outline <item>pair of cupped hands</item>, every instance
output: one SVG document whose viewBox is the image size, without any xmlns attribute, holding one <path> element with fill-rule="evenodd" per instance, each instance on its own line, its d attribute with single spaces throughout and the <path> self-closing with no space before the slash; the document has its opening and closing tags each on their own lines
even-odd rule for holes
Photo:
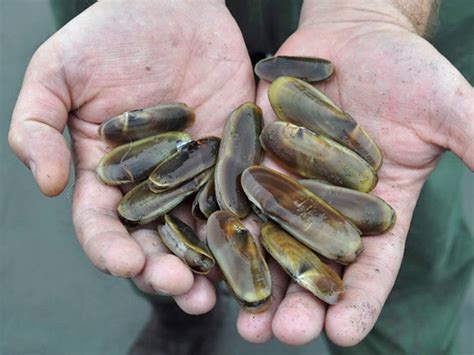
<svg viewBox="0 0 474 355">
<path fill-rule="evenodd" d="M 94 175 L 97 164 L 109 147 L 98 138 L 98 126 L 104 120 L 128 110 L 173 102 L 185 102 L 195 110 L 198 119 L 190 131 L 194 138 L 221 134 L 228 114 L 245 101 L 256 102 L 263 110 L 265 123 L 276 119 L 267 99 L 268 82 L 261 81 L 256 89 L 252 66 L 241 32 L 222 0 L 190 1 L 156 1 L 124 2 L 100 1 L 67 24 L 40 47 L 31 60 L 13 115 L 9 143 L 20 159 L 30 168 L 41 191 L 48 196 L 58 195 L 66 188 L 72 156 L 63 134 L 67 124 L 71 135 L 76 177 L 73 200 L 73 219 L 78 239 L 86 254 L 97 268 L 116 276 L 131 278 L 139 288 L 146 292 L 172 295 L 181 309 L 190 314 L 201 314 L 210 311 L 216 302 L 216 275 L 195 275 L 162 244 L 155 230 L 141 229 L 129 233 L 118 219 L 116 207 L 123 194 L 119 188 L 102 185 Z M 273 260 L 269 261 L 273 284 L 272 306 L 266 312 L 254 315 L 241 310 L 237 320 L 238 332 L 249 342 L 264 342 L 274 336 L 286 344 L 304 344 L 319 336 L 323 328 L 331 341 L 342 346 L 354 345 L 363 339 L 373 327 L 397 276 L 412 215 L 421 188 L 444 150 L 450 149 L 461 158 L 468 167 L 474 168 L 473 128 L 474 104 L 473 88 L 451 64 L 425 40 L 415 33 L 415 27 L 393 7 L 383 7 L 384 11 L 373 11 L 369 8 L 318 8 L 311 0 L 303 4 L 299 27 L 275 54 L 325 57 L 334 63 L 337 72 L 332 79 L 317 86 L 361 124 L 381 147 L 385 157 L 374 194 L 386 200 L 397 211 L 398 221 L 391 231 L 383 235 L 363 238 L 364 251 L 352 265 L 339 269 L 346 287 L 345 295 L 338 304 L 329 307 L 293 282 Z M 189 208 L 176 211 L 179 216 L 205 236 L 204 228 L 191 219 Z M 282 170 L 267 157 L 262 164 Z M 258 228 L 251 231 L 258 239 Z"/>
</svg>

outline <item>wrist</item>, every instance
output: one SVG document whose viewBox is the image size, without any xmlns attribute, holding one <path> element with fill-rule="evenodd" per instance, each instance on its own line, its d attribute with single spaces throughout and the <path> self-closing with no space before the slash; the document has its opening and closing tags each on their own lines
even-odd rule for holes
<svg viewBox="0 0 474 355">
<path fill-rule="evenodd" d="M 307 26 L 331 23 L 347 24 L 374 23 L 383 23 L 395 25 L 417 34 L 422 35 L 426 34 L 430 26 L 431 20 L 437 12 L 437 8 L 438 0 L 305 0 L 302 8 L 300 20 L 300 26 Z"/>
</svg>

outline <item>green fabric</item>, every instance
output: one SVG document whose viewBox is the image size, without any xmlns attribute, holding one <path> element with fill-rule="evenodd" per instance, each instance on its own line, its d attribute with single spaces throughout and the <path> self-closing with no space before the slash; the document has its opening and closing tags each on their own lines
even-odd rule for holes
<svg viewBox="0 0 474 355">
<path fill-rule="evenodd" d="M 409 233 L 404 260 L 394 288 L 374 329 L 364 341 L 352 348 L 342 348 L 329 344 L 332 354 L 457 354 L 455 341 L 459 325 L 459 311 L 472 276 L 474 261 L 474 237 L 462 217 L 460 180 L 465 169 L 461 161 L 448 152 L 441 159 L 438 166 L 425 185 L 420 196 Z M 301 1 L 283 0 L 234 0 L 226 3 L 242 29 L 250 53 L 273 53 L 297 27 Z M 472 83 L 474 79 L 474 34 L 471 26 L 474 21 L 474 9 L 470 0 L 452 0 L 442 2 L 440 13 L 438 30 L 432 42 Z M 67 2 L 52 0 L 59 23 L 64 24 L 91 1 L 79 0 Z"/>
</svg>

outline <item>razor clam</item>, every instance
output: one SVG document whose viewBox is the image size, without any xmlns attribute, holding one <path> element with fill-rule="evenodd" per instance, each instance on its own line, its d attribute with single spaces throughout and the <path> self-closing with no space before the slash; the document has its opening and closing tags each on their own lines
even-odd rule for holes
<svg viewBox="0 0 474 355">
<path fill-rule="evenodd" d="M 207 219 L 211 214 L 219 209 L 216 198 L 215 194 L 214 173 L 209 180 L 199 191 L 196 195 L 192 205 L 192 213 L 195 218 L 203 219 Z"/>
<path fill-rule="evenodd" d="M 321 261 L 319 257 L 311 250 L 292 237 L 272 222 L 266 223 L 262 226 L 260 240 L 263 246 L 267 251 L 290 276 L 297 284 L 306 289 L 323 301 L 329 304 L 336 304 L 339 298 L 344 291 L 344 285 L 338 274 L 327 265 Z"/>
<path fill-rule="evenodd" d="M 125 195 L 120 202 L 117 207 L 119 215 L 126 225 L 130 226 L 135 225 L 140 225 L 149 223 L 157 219 L 170 211 L 181 203 L 186 197 L 199 190 L 199 188 L 207 182 L 211 175 L 211 170 L 207 170 L 181 185 L 176 188 L 157 193 L 150 191 L 147 180 L 139 184 Z"/>
<path fill-rule="evenodd" d="M 341 213 L 359 228 L 363 235 L 374 235 L 381 234 L 389 230 L 396 223 L 396 214 L 392 207 L 380 198 L 370 194 L 364 193 L 341 187 L 333 186 L 329 184 L 315 180 L 303 179 L 298 182 L 311 191 Z"/>
<path fill-rule="evenodd" d="M 255 74 L 261 79 L 271 82 L 282 76 L 288 76 L 297 78 L 309 82 L 323 81 L 331 77 L 334 71 L 334 66 L 330 61 L 322 58 L 310 57 L 286 56 L 276 56 L 260 60 L 255 66 Z"/>
<path fill-rule="evenodd" d="M 353 151 L 322 135 L 305 128 L 297 126 L 287 122 L 276 121 L 266 124 L 259 139 L 263 148 L 284 163 L 287 167 L 305 177 L 312 178 L 320 178 L 336 185 L 343 186 L 365 192 L 372 190 L 377 182 L 377 176 L 368 163 Z"/>
<path fill-rule="evenodd" d="M 190 137 L 186 133 L 180 132 L 167 132 L 150 137 L 120 146 L 107 153 L 100 161 L 97 167 L 96 173 L 99 179 L 104 183 L 110 185 L 116 185 L 139 182 L 148 177 L 149 174 L 157 165 L 176 152 L 179 147 L 184 143 L 190 141 Z"/>
<path fill-rule="evenodd" d="M 258 138 L 261 131 L 263 122 L 261 109 L 253 103 L 245 103 L 232 112 L 228 118 L 224 128 L 215 169 L 215 182 L 216 198 L 221 209 L 229 211 L 241 218 L 246 217 L 250 212 L 250 206 L 242 190 L 240 183 L 240 177 L 243 171 L 248 167 L 259 163 L 261 156 L 261 149 Z"/>
<path fill-rule="evenodd" d="M 338 212 L 292 178 L 267 168 L 258 166 L 252 166 L 244 171 L 242 175 L 242 186 L 249 200 L 253 203 L 267 216 L 305 245 L 328 258 L 343 264 L 347 264 L 353 262 L 362 250 L 362 243 L 359 230 Z"/>
<path fill-rule="evenodd" d="M 254 313 L 262 312 L 269 308 L 271 301 L 271 276 L 266 261 L 257 246 L 252 235 L 240 221 L 238 217 L 227 211 L 216 211 L 209 218 L 207 224 L 207 237 L 208 245 L 218 265 L 229 288 L 234 295 L 241 306 L 248 311 Z"/>
<path fill-rule="evenodd" d="M 116 145 L 127 143 L 163 132 L 170 131 L 180 131 L 194 124 L 195 118 L 195 114 L 191 108 L 185 104 L 181 103 L 175 103 L 171 104 L 164 104 L 144 109 L 129 111 L 114 117 L 102 123 L 99 127 L 99 136 L 107 143 Z"/>
<path fill-rule="evenodd" d="M 289 77 L 280 77 L 271 84 L 268 93 L 269 100 L 278 118 L 307 128 L 325 135 L 359 154 L 363 158 L 377 171 L 381 165 L 383 160 L 383 155 L 379 148 L 360 125 L 349 115 L 338 107 L 325 95 L 310 84 L 298 79 Z"/>
<path fill-rule="evenodd" d="M 179 185 L 200 173 L 214 166 L 219 145 L 220 139 L 216 137 L 207 137 L 196 141 L 192 141 L 180 147 L 178 151 L 158 165 L 149 176 L 150 183 L 153 184 L 155 189 L 160 190 L 168 189 Z"/>
<path fill-rule="evenodd" d="M 158 231 L 164 244 L 178 257 L 189 266 L 192 271 L 199 274 L 206 274 L 211 270 L 215 263 L 215 261 L 205 242 L 202 241 L 197 237 L 192 229 L 178 218 L 168 214 L 164 215 L 165 223 L 166 224 L 158 226 Z"/>
</svg>

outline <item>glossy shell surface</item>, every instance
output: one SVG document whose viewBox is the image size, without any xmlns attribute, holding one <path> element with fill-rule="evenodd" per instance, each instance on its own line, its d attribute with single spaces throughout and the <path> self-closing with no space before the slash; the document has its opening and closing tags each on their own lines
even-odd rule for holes
<svg viewBox="0 0 474 355">
<path fill-rule="evenodd" d="M 139 182 L 147 178 L 151 171 L 160 163 L 176 152 L 181 145 L 190 141 L 190 137 L 186 133 L 180 132 L 167 132 L 130 143 L 117 147 L 105 155 L 100 161 L 96 170 L 97 177 L 104 183 L 110 185 L 116 185 Z"/>
<path fill-rule="evenodd" d="M 294 237 L 313 250 L 328 258 L 343 264 L 347 264 L 353 262 L 362 250 L 362 243 L 359 230 L 350 222 L 338 212 L 292 178 L 267 168 L 258 166 L 254 166 L 245 170 L 242 176 L 242 186 L 250 201 L 256 205 L 263 213 L 279 225 Z"/>
<path fill-rule="evenodd" d="M 243 171 L 248 167 L 259 163 L 261 158 L 261 149 L 259 141 L 259 137 L 263 123 L 262 112 L 260 108 L 252 103 L 245 103 L 231 113 L 226 122 L 220 146 L 215 169 L 215 179 L 216 197 L 219 205 L 222 210 L 226 210 L 235 214 L 240 218 L 246 217 L 250 212 L 250 206 L 242 190 L 240 182 L 240 177 Z"/>
<path fill-rule="evenodd" d="M 372 190 L 377 183 L 377 175 L 368 163 L 353 151 L 322 135 L 305 128 L 281 121 L 275 121 L 265 125 L 260 137 L 260 141 L 264 150 L 285 164 L 286 167 L 304 177 L 322 179 L 336 185 L 343 186 L 365 192 Z"/>
<path fill-rule="evenodd" d="M 171 188 L 179 185 L 195 176 L 203 171 L 208 169 L 215 165 L 220 139 L 216 137 L 209 137 L 189 142 L 181 146 L 178 151 L 158 165 L 152 172 L 148 178 L 157 190 Z"/>
<path fill-rule="evenodd" d="M 265 259 L 256 244 L 253 237 L 236 216 L 226 211 L 216 211 L 209 217 L 207 225 L 207 237 L 208 245 L 220 269 L 229 288 L 241 306 L 249 312 L 256 313 L 264 311 L 270 306 L 271 298 L 271 276 Z"/>
<path fill-rule="evenodd" d="M 190 227 L 178 218 L 167 213 L 164 218 L 166 224 L 158 226 L 158 231 L 163 242 L 172 252 L 188 265 L 193 272 L 200 274 L 206 274 L 211 270 L 215 263 L 214 259 L 205 242 L 201 241 Z"/>
<path fill-rule="evenodd" d="M 126 225 L 130 226 L 149 223 L 157 219 L 170 211 L 177 206 L 188 196 L 198 191 L 200 187 L 206 183 L 210 177 L 212 171 L 205 171 L 197 176 L 176 188 L 159 193 L 152 192 L 149 188 L 149 181 L 144 181 L 128 192 L 122 199 L 117 207 L 119 215 Z"/>
<path fill-rule="evenodd" d="M 379 197 L 369 194 L 341 187 L 335 186 L 319 181 L 306 179 L 299 182 L 346 217 L 360 229 L 363 235 L 374 235 L 381 234 L 389 230 L 396 223 L 396 214 L 392 207 Z"/>
<path fill-rule="evenodd" d="M 116 145 L 128 143 L 163 132 L 170 131 L 179 131 L 191 126 L 195 120 L 195 115 L 192 109 L 184 103 L 175 103 L 173 104 L 164 104 L 144 109 L 140 109 L 126 112 L 110 119 L 101 124 L 99 128 L 99 136 L 105 141 L 110 144 Z"/>
<path fill-rule="evenodd" d="M 298 79 L 289 77 L 280 77 L 271 84 L 268 93 L 269 100 L 278 118 L 309 129 L 315 132 L 321 133 L 354 151 L 367 161 L 376 172 L 381 165 L 383 160 L 383 156 L 381 151 L 377 145 L 365 131 L 353 118 L 338 107 L 324 94 L 310 84 Z"/>
<path fill-rule="evenodd" d="M 262 226 L 260 239 L 262 244 L 267 251 L 292 278 L 295 282 L 312 293 L 325 302 L 331 304 L 335 304 L 344 291 L 344 285 L 338 274 L 327 265 L 321 261 L 319 257 L 311 250 L 299 242 L 276 225 L 272 223 L 266 223 Z"/>
<path fill-rule="evenodd" d="M 284 56 L 276 56 L 274 57 L 266 58 L 258 62 L 255 66 L 255 74 L 261 79 L 271 82 L 282 76 L 288 76 L 297 78 L 309 82 L 315 82 L 325 80 L 331 77 L 334 72 L 334 66 L 330 61 L 322 58 L 310 57 Z"/>
</svg>

